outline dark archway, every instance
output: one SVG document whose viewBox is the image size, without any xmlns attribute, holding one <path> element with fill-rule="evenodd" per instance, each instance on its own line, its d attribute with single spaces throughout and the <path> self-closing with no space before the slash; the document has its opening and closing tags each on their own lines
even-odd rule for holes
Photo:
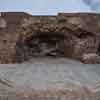
<svg viewBox="0 0 100 100">
<path fill-rule="evenodd" d="M 26 38 L 23 42 L 20 38 L 20 41 L 17 42 L 16 47 L 17 62 L 21 62 L 26 61 L 34 57 L 38 57 L 42 56 L 43 57 L 48 57 L 46 56 L 51 57 L 60 57 L 65 56 L 64 53 L 65 44 L 64 43 L 65 37 L 64 35 L 59 33 L 56 33 L 52 32 L 54 33 L 48 32 L 49 33 L 45 32 L 37 32 L 37 34 L 35 35 L 31 35 L 33 36 Z"/>
<path fill-rule="evenodd" d="M 100 57 L 100 44 L 99 42 L 98 48 L 98 52 L 97 52 L 99 55 Z"/>
</svg>

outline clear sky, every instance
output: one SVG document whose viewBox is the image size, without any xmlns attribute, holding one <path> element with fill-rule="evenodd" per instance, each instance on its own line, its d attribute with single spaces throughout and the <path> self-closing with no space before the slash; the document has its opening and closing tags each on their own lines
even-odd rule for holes
<svg viewBox="0 0 100 100">
<path fill-rule="evenodd" d="M 0 0 L 0 11 L 21 11 L 28 12 L 35 15 L 36 14 L 56 14 L 56 13 L 64 11 L 65 12 L 87 12 L 91 11 L 90 7 L 82 1 L 85 1 L 83 0 Z"/>
</svg>

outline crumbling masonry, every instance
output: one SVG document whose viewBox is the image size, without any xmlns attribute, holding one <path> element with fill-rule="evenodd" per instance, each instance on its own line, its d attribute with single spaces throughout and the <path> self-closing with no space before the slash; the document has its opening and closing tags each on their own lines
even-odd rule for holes
<svg viewBox="0 0 100 100">
<path fill-rule="evenodd" d="M 21 12 L 3 12 L 1 13 L 0 22 L 0 63 L 21 63 L 30 59 L 34 57 L 38 57 L 41 56 L 45 57 L 49 56 L 54 57 L 66 57 L 79 60 L 84 63 L 100 63 L 100 14 L 80 13 L 60 13 L 56 16 L 34 16 Z"/>
</svg>

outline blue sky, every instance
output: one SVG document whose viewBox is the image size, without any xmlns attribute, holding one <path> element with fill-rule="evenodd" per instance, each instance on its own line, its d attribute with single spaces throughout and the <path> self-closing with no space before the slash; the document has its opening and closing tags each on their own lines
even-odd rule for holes
<svg viewBox="0 0 100 100">
<path fill-rule="evenodd" d="M 42 14 L 55 14 L 59 12 L 64 12 L 62 11 L 67 12 L 87 12 L 91 11 L 90 7 L 86 4 L 82 1 L 84 0 L 0 0 L 0 11 L 21 11 L 28 12 L 34 15 L 37 14 L 35 15 Z"/>
</svg>

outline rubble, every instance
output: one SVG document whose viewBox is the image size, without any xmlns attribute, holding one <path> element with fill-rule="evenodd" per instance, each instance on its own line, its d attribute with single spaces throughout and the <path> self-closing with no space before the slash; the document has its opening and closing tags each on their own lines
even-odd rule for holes
<svg viewBox="0 0 100 100">
<path fill-rule="evenodd" d="M 81 61 L 84 63 L 93 64 L 99 64 L 100 62 L 100 56 L 98 54 L 94 53 L 91 53 L 87 54 L 83 54 L 82 59 L 81 57 Z"/>
</svg>

